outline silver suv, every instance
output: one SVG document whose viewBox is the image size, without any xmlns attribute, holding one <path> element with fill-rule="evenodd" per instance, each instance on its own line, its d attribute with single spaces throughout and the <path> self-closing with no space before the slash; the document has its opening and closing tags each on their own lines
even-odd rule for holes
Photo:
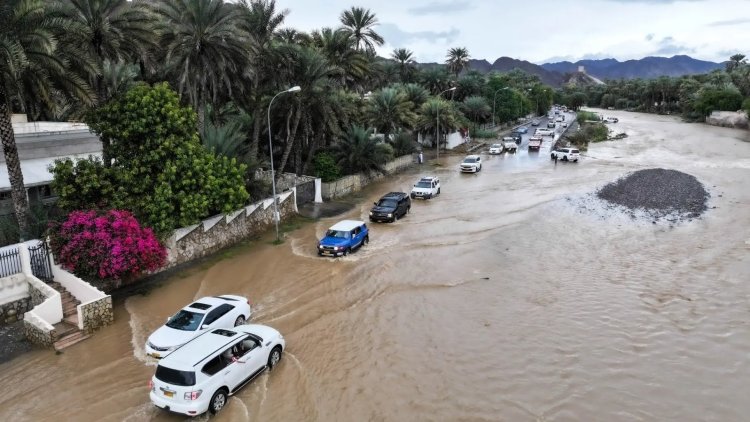
<svg viewBox="0 0 750 422">
<path fill-rule="evenodd" d="M 578 148 L 568 147 L 563 147 L 555 149 L 551 152 L 551 159 L 557 158 L 558 160 L 567 161 L 578 162 L 580 155 Z"/>
</svg>

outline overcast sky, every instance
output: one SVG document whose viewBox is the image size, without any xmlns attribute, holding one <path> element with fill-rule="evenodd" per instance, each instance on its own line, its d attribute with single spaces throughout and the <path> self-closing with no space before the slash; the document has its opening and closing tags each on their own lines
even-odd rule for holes
<svg viewBox="0 0 750 422">
<path fill-rule="evenodd" d="M 650 56 L 669 56 L 684 54 L 703 60 L 723 61 L 736 52 L 750 55 L 750 0 L 461 0 L 277 0 L 277 5 L 290 11 L 285 25 L 306 31 L 326 26 L 335 27 L 339 25 L 339 14 L 353 5 L 368 8 L 376 14 L 380 23 L 378 31 L 385 39 L 386 45 L 379 49 L 379 55 L 389 56 L 393 48 L 409 48 L 420 62 L 443 61 L 448 47 L 467 47 L 472 58 L 494 61 L 498 57 L 507 56 L 537 63 L 588 58 L 613 58 L 624 60 Z"/>
</svg>

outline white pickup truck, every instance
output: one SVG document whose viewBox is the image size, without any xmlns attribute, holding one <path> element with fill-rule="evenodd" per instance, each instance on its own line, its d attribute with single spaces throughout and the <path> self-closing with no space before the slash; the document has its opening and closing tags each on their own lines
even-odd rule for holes
<svg viewBox="0 0 750 422">
<path fill-rule="evenodd" d="M 550 129 L 538 128 L 535 132 L 535 136 L 554 136 L 554 130 Z"/>
<path fill-rule="evenodd" d="M 513 138 L 507 138 L 507 137 L 503 139 L 503 146 L 506 152 L 513 153 L 517 152 L 517 150 L 518 146 Z"/>
</svg>

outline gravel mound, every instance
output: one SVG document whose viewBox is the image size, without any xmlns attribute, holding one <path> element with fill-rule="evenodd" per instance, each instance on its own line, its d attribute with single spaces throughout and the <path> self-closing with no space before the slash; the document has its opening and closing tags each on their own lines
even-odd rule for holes
<svg viewBox="0 0 750 422">
<path fill-rule="evenodd" d="M 598 197 L 610 203 L 621 206 L 635 214 L 645 212 L 651 217 L 657 219 L 662 218 L 690 220 L 699 217 L 707 208 L 708 193 L 703 186 L 694 176 L 674 170 L 658 169 L 648 169 L 634 172 L 620 179 L 605 186 L 596 193 Z"/>
</svg>

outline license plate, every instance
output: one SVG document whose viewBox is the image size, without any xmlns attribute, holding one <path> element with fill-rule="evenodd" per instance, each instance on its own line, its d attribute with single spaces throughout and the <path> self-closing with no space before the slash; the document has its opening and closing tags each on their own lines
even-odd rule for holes
<svg viewBox="0 0 750 422">
<path fill-rule="evenodd" d="M 172 391 L 163 391 L 165 397 L 174 397 L 174 392 Z"/>
<path fill-rule="evenodd" d="M 333 254 L 332 252 L 324 251 L 323 254 L 326 255 L 333 255 Z"/>
<path fill-rule="evenodd" d="M 161 358 L 161 355 L 158 353 L 152 353 L 149 355 L 155 358 Z"/>
</svg>

